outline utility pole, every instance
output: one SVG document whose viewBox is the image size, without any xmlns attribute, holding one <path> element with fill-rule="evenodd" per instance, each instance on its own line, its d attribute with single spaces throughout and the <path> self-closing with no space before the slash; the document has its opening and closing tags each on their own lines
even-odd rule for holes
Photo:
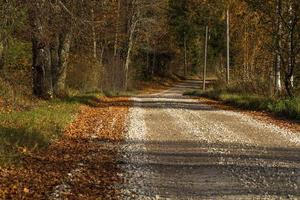
<svg viewBox="0 0 300 200">
<path fill-rule="evenodd" d="M 226 76 L 226 80 L 227 84 L 229 84 L 230 78 L 230 23 L 229 8 L 228 6 L 227 13 L 227 61 Z"/>
<path fill-rule="evenodd" d="M 204 61 L 203 76 L 203 91 L 207 90 L 206 89 L 206 78 L 207 62 L 208 46 L 208 33 L 209 29 L 208 31 L 208 26 L 206 26 L 206 30 L 205 43 L 205 56 Z"/>
</svg>

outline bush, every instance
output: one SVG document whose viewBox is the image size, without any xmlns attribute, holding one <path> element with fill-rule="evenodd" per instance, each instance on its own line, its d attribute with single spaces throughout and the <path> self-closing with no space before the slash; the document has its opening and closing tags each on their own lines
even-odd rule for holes
<svg viewBox="0 0 300 200">
<path fill-rule="evenodd" d="M 300 120 L 300 98 L 293 98 L 295 99 L 290 99 L 280 100 L 268 106 L 270 110 L 278 115 L 282 116 L 286 116 L 292 119 Z"/>
</svg>

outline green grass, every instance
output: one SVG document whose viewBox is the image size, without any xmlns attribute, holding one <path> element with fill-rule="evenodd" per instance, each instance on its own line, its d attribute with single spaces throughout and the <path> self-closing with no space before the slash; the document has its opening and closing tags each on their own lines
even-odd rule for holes
<svg viewBox="0 0 300 200">
<path fill-rule="evenodd" d="M 248 95 L 234 93 L 230 93 L 225 91 L 219 90 L 211 90 L 206 92 L 198 91 L 188 91 L 184 93 L 184 95 L 199 96 L 209 98 L 220 101 L 224 102 L 226 104 L 234 106 L 239 108 L 252 110 L 265 111 L 272 113 L 278 116 L 283 117 L 294 120 L 300 120 L 300 98 L 286 99 L 278 99 L 263 97 L 262 96 Z"/>
<path fill-rule="evenodd" d="M 33 109 L 26 111 L 14 111 L 10 113 L 0 113 L 0 166 L 13 164 L 19 162 L 22 150 L 28 152 L 33 152 L 38 149 L 47 148 L 49 144 L 59 138 L 68 124 L 72 121 L 78 112 L 79 105 L 84 104 L 89 105 L 96 102 L 97 97 L 91 94 L 89 95 L 72 97 L 64 100 L 55 100 L 48 102 L 41 102 Z"/>
</svg>

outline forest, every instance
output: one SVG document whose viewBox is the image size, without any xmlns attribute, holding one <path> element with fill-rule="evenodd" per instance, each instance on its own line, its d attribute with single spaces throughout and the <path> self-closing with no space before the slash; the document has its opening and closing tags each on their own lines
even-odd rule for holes
<svg viewBox="0 0 300 200">
<path fill-rule="evenodd" d="M 0 198 L 17 197 L 9 194 L 28 193 L 32 192 L 26 182 L 28 178 L 22 170 L 36 178 L 32 183 L 42 196 L 51 186 L 41 184 L 42 179 L 59 180 L 52 177 L 40 177 L 44 160 L 35 164 L 35 159 L 45 158 L 52 170 L 59 170 L 59 164 L 53 166 L 52 157 L 61 158 L 62 152 L 79 149 L 88 149 L 82 146 L 86 140 L 86 134 L 100 130 L 101 140 L 123 140 L 122 133 L 128 117 L 136 95 L 154 92 L 174 86 L 196 81 L 196 87 L 182 86 L 178 89 L 185 98 L 203 98 L 239 109 L 262 112 L 289 123 L 288 127 L 296 127 L 294 123 L 299 124 L 300 116 L 300 0 L 79 0 L 0 0 Z M 26 169 L 12 171 L 7 170 L 7 166 L 17 166 L 21 163 L 30 163 Z M 20 188 L 8 180 L 11 176 L 20 177 Z M 191 102 L 182 102 L 180 108 L 189 107 Z M 186 110 L 199 110 L 204 109 L 193 105 Z M 172 106 L 162 101 L 169 98 L 164 96 L 161 101 L 165 107 Z M 158 105 L 144 105 L 136 106 L 156 108 Z M 64 173 L 67 168 L 49 175 Z M 184 112 L 175 116 L 179 118 L 185 116 Z M 85 155 L 78 153 L 82 158 L 90 154 L 84 151 Z M 116 129 L 108 128 L 116 123 Z M 91 148 L 99 149 L 96 143 Z M 79 140 L 69 140 L 74 136 Z M 99 126 L 99 119 L 104 123 Z M 43 189 L 35 186 L 40 184 Z"/>
<path fill-rule="evenodd" d="M 224 86 L 223 81 L 230 88 L 239 92 L 248 92 L 261 95 L 295 97 L 299 92 L 299 18 L 299 3 L 295 1 L 285 1 L 279 0 L 259 2 L 254 0 L 202 1 L 198 0 L 180 1 L 155 0 L 151 1 L 136 0 L 126 1 L 84 1 L 78 2 L 58 0 L 52 1 L 20 1 L 14 0 L 1 2 L 1 93 L 2 101 L 32 96 L 49 99 L 66 95 L 73 90 L 82 92 L 101 91 L 124 91 L 133 87 L 135 80 L 150 80 L 156 76 L 164 77 L 176 74 L 183 76 L 197 75 L 202 77 L 205 60 L 205 31 L 208 26 L 208 37 L 207 68 L 210 75 L 218 77 L 219 86 Z M 227 24 L 230 32 L 227 39 Z"/>
</svg>

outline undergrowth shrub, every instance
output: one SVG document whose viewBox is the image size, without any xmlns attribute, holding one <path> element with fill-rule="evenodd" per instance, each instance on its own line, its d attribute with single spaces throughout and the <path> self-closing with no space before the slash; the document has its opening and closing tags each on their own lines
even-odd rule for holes
<svg viewBox="0 0 300 200">
<path fill-rule="evenodd" d="M 4 67 L 0 71 L 0 108 L 5 106 L 16 107 L 25 107 L 30 105 L 33 99 L 32 94 L 32 88 L 31 65 L 31 44 L 27 42 L 18 41 L 18 40 L 10 41 L 9 48 L 6 50 L 5 63 Z"/>
<path fill-rule="evenodd" d="M 70 91 L 71 90 L 78 90 L 80 93 L 93 92 L 101 91 L 102 89 L 101 81 L 102 77 L 102 69 L 103 71 L 101 64 L 93 58 L 89 56 L 77 55 L 71 55 L 70 58 L 70 64 L 69 62 L 67 77 L 66 84 Z"/>
</svg>

